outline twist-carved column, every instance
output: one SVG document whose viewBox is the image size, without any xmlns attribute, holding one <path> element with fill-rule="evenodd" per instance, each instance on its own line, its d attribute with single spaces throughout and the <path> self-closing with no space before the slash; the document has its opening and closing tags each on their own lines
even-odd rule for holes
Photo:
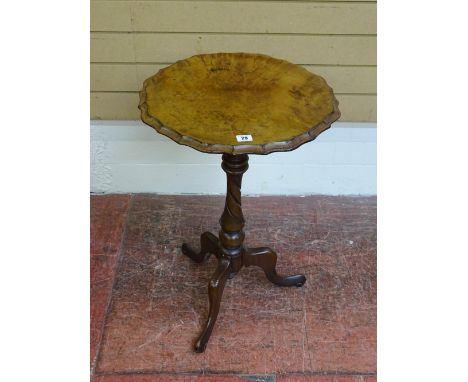
<svg viewBox="0 0 468 382">
<path fill-rule="evenodd" d="M 243 228 L 245 223 L 242 211 L 241 200 L 241 191 L 242 177 L 248 168 L 248 154 L 239 155 L 223 154 L 222 159 L 222 167 L 227 175 L 227 188 L 225 206 L 220 221 L 221 228 L 219 232 L 219 239 L 210 232 L 204 232 L 200 239 L 201 248 L 198 253 L 183 243 L 182 252 L 198 263 L 207 259 L 209 253 L 215 254 L 218 259 L 218 266 L 210 281 L 208 288 L 209 302 L 209 309 L 208 318 L 200 335 L 195 345 L 195 351 L 204 352 L 216 321 L 220 307 L 222 295 L 227 278 L 232 278 L 244 266 L 257 266 L 263 269 L 268 279 L 273 283 L 280 286 L 302 286 L 306 280 L 304 275 L 281 276 L 276 272 L 277 254 L 269 247 L 247 248 L 243 246 L 244 236 Z"/>
<path fill-rule="evenodd" d="M 229 257 L 231 261 L 231 272 L 230 277 L 234 276 L 242 266 L 242 258 L 244 235 L 243 228 L 245 221 L 242 213 L 241 200 L 241 191 L 242 177 L 248 168 L 248 154 L 237 155 L 223 154 L 222 159 L 222 167 L 227 175 L 227 187 L 225 207 L 222 215 L 220 219 L 221 228 L 219 232 L 219 239 L 224 256 Z"/>
</svg>

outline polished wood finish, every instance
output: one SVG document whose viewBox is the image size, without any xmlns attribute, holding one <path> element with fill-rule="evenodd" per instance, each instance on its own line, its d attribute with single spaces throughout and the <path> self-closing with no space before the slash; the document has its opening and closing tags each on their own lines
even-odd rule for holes
<svg viewBox="0 0 468 382">
<path fill-rule="evenodd" d="M 244 246 L 244 217 L 242 212 L 241 197 L 242 176 L 248 170 L 248 154 L 266 154 L 277 151 L 290 151 L 314 139 L 340 117 L 337 101 L 332 90 L 323 78 L 297 65 L 261 54 L 237 53 L 214 53 L 194 56 L 171 65 L 144 81 L 139 104 L 142 121 L 180 144 L 186 145 L 203 152 L 222 153 L 222 167 L 227 177 L 227 190 L 224 210 L 221 216 L 218 237 L 209 232 L 204 232 L 200 239 L 200 251 L 195 251 L 186 244 L 182 244 L 182 252 L 196 262 L 203 263 L 212 253 L 217 257 L 218 266 L 208 285 L 209 307 L 208 319 L 195 345 L 196 352 L 204 352 L 216 321 L 226 280 L 233 277 L 245 266 L 257 266 L 262 268 L 268 280 L 279 286 L 302 286 L 306 280 L 304 275 L 281 276 L 276 272 L 277 254 L 269 247 L 249 248 Z M 249 136 L 248 141 L 241 140 L 242 136 Z"/>
<path fill-rule="evenodd" d="M 182 246 L 182 252 L 192 259 L 194 261 L 198 263 L 203 263 L 208 259 L 211 254 L 215 254 L 219 258 L 220 254 L 219 247 L 218 238 L 210 232 L 204 232 L 200 238 L 200 252 L 195 252 L 190 249 L 185 243 Z"/>
<path fill-rule="evenodd" d="M 279 286 L 302 286 L 306 280 L 304 275 L 281 276 L 276 273 L 277 254 L 271 249 L 266 247 L 256 248 L 248 248 L 243 245 L 245 235 L 243 229 L 245 222 L 242 211 L 241 200 L 241 191 L 242 177 L 248 168 L 248 154 L 237 155 L 223 154 L 222 159 L 222 167 L 227 176 L 227 190 L 224 210 L 220 219 L 220 229 L 218 238 L 210 232 L 204 232 L 200 237 L 201 247 L 199 253 L 191 248 L 185 242 L 182 246 L 182 252 L 196 262 L 201 263 L 207 259 L 211 253 L 218 258 L 218 266 L 208 285 L 209 305 L 209 314 L 203 330 L 195 344 L 195 352 L 201 352 L 205 350 L 219 311 L 222 295 L 226 280 L 235 276 L 243 266 L 257 266 L 263 269 L 268 280 Z"/>
<path fill-rule="evenodd" d="M 260 267 L 263 269 L 268 280 L 277 285 L 282 286 L 301 286 L 305 283 L 306 279 L 304 275 L 281 276 L 277 274 L 276 270 L 277 254 L 271 249 L 267 247 L 262 247 L 258 248 L 250 248 L 245 251 L 243 258 L 243 265 L 248 266 L 255 265 Z"/>
<path fill-rule="evenodd" d="M 340 117 L 337 101 L 332 90 L 323 78 L 287 61 L 259 54 L 237 53 L 218 53 L 193 56 L 162 69 L 158 73 L 144 81 L 143 89 L 140 93 L 140 103 L 141 117 L 144 122 L 163 134 L 181 144 L 190 146 L 200 151 L 212 153 L 244 154 L 266 154 L 277 151 L 288 151 L 314 139 Z M 237 141 L 237 135 L 252 135 L 252 141 Z"/>
<path fill-rule="evenodd" d="M 209 315 L 203 330 L 198 339 L 194 347 L 196 352 L 203 352 L 207 345 L 217 318 L 220 306 L 223 290 L 231 268 L 231 261 L 227 258 L 219 258 L 218 264 L 217 268 L 210 281 L 208 286 L 209 306 Z"/>
</svg>

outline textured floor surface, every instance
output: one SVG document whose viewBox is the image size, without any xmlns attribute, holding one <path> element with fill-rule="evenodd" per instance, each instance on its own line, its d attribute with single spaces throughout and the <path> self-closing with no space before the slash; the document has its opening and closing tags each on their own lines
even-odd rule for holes
<svg viewBox="0 0 468 382">
<path fill-rule="evenodd" d="M 193 353 L 192 346 L 207 316 L 207 283 L 217 264 L 214 258 L 204 265 L 195 264 L 181 254 L 180 245 L 185 241 L 198 248 L 200 232 L 211 231 L 217 235 L 219 217 L 225 204 L 222 196 L 103 195 L 91 197 L 91 374 L 94 382 L 221 381 L 310 382 L 376 382 L 376 197 L 243 197 L 246 246 L 270 246 L 279 254 L 277 270 L 283 274 L 304 273 L 308 280 L 302 288 L 281 288 L 270 283 L 258 267 L 245 268 L 235 277 L 227 282 L 218 319 L 206 351 L 202 354 Z"/>
</svg>

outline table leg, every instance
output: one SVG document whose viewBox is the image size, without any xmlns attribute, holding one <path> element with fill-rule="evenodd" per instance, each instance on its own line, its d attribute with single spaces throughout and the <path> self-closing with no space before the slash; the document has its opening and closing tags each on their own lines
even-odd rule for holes
<svg viewBox="0 0 468 382">
<path fill-rule="evenodd" d="M 242 261 L 244 266 L 248 267 L 253 265 L 261 267 L 265 273 L 268 280 L 277 285 L 282 286 L 291 286 L 295 285 L 297 287 L 303 286 L 306 280 L 305 276 L 300 274 L 288 276 L 279 276 L 276 271 L 277 255 L 273 250 L 267 247 L 261 247 L 259 248 L 250 248 L 243 253 Z"/>
<path fill-rule="evenodd" d="M 209 232 L 204 232 L 200 237 L 201 245 L 200 252 L 196 252 L 184 243 L 182 247 L 183 253 L 198 263 L 205 261 L 211 254 L 215 254 L 218 259 L 218 266 L 209 283 L 208 289 L 209 301 L 209 314 L 203 330 L 195 345 L 195 352 L 204 352 L 216 321 L 226 280 L 236 275 L 243 266 L 255 265 L 261 267 L 270 281 L 277 285 L 284 286 L 302 286 L 306 280 L 305 275 L 295 275 L 284 277 L 277 274 L 276 270 L 277 254 L 268 247 L 246 249 L 243 244 L 245 236 L 243 230 L 245 222 L 242 211 L 241 200 L 241 191 L 242 177 L 248 168 L 248 155 L 244 154 L 238 155 L 222 154 L 222 169 L 226 172 L 227 180 L 227 188 L 225 205 L 223 213 L 220 219 L 220 225 L 219 238 Z"/>
<path fill-rule="evenodd" d="M 230 265 L 230 260 L 223 258 L 219 260 L 217 268 L 210 281 L 208 286 L 209 304 L 209 315 L 204 328 L 195 345 L 195 351 L 199 353 L 204 352 L 205 349 L 210 336 L 217 318 L 220 306 L 222 295 L 226 281 L 229 275 Z"/>
<path fill-rule="evenodd" d="M 201 247 L 198 253 L 185 243 L 183 243 L 182 248 L 183 253 L 194 261 L 198 263 L 205 262 L 209 258 L 210 254 L 214 254 L 218 259 L 221 253 L 218 239 L 215 235 L 210 232 L 205 232 L 200 237 Z"/>
</svg>

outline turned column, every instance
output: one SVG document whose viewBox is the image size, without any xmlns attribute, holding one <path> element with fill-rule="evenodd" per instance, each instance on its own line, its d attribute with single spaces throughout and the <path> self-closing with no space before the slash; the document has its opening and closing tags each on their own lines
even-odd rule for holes
<svg viewBox="0 0 468 382">
<path fill-rule="evenodd" d="M 277 253 L 269 247 L 250 248 L 245 245 L 243 228 L 245 223 L 241 203 L 241 187 L 243 174 L 248 170 L 248 154 L 268 154 L 276 152 L 293 150 L 306 142 L 313 140 L 341 116 L 337 101 L 332 90 L 323 78 L 308 72 L 299 66 L 261 54 L 235 53 L 218 53 L 194 56 L 165 68 L 145 81 L 141 90 L 139 107 L 143 122 L 180 144 L 208 153 L 222 154 L 222 167 L 227 177 L 227 188 L 225 206 L 221 217 L 219 235 L 204 231 L 200 237 L 200 250 L 195 250 L 185 243 L 182 244 L 182 253 L 197 263 L 203 263 L 213 254 L 219 263 L 208 284 L 209 311 L 207 320 L 194 346 L 197 352 L 204 351 L 218 316 L 224 288 L 228 279 L 237 274 L 243 266 L 259 266 L 271 282 L 279 286 L 302 286 L 306 280 L 304 275 L 281 276 L 276 271 Z M 281 123 L 271 114 L 273 109 L 278 116 L 292 115 Z M 233 89 L 241 95 L 233 105 Z M 237 135 L 241 130 L 249 135 Z M 232 129 L 234 123 L 238 129 Z M 262 96 L 262 102 L 257 101 Z"/>
<path fill-rule="evenodd" d="M 242 177 L 248 168 L 248 154 L 243 154 L 239 155 L 223 154 L 221 167 L 226 172 L 227 178 L 227 188 L 225 206 L 224 210 L 219 222 L 221 226 L 219 233 L 219 240 L 223 256 L 228 258 L 231 263 L 231 271 L 229 277 L 230 279 L 242 268 L 242 259 L 244 235 L 243 229 L 245 222 L 242 211 L 241 200 L 241 191 Z"/>
<path fill-rule="evenodd" d="M 183 243 L 182 252 L 197 262 L 203 262 L 211 253 L 216 255 L 218 259 L 218 265 L 208 285 L 209 309 L 208 318 L 200 335 L 195 344 L 195 352 L 204 352 L 219 313 L 220 305 L 226 280 L 233 277 L 244 266 L 257 266 L 263 269 L 268 279 L 275 284 L 281 286 L 302 286 L 306 280 L 304 275 L 296 275 L 284 277 L 277 274 L 276 269 L 277 255 L 272 249 L 265 247 L 247 249 L 243 244 L 244 236 L 243 228 L 245 223 L 242 211 L 241 200 L 241 191 L 242 177 L 248 168 L 248 154 L 239 155 L 223 154 L 222 159 L 222 167 L 227 176 L 227 188 L 225 206 L 220 221 L 219 239 L 210 232 L 204 232 L 200 239 L 201 247 L 198 253 Z"/>
</svg>

